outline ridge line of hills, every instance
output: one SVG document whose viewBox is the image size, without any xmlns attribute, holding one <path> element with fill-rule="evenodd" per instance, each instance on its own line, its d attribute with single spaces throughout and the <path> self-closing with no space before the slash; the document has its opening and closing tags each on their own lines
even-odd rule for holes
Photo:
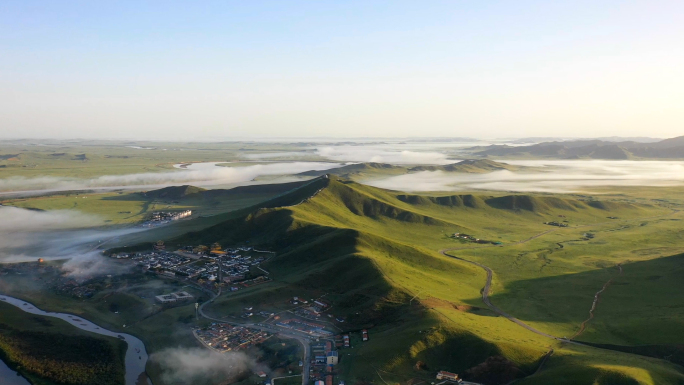
<svg viewBox="0 0 684 385">
<path fill-rule="evenodd" d="M 474 155 L 483 157 L 492 156 L 529 156 L 568 159 L 580 159 L 585 158 L 592 159 L 621 160 L 645 158 L 666 159 L 677 159 L 684 158 L 684 135 L 651 143 L 647 143 L 632 141 L 612 142 L 614 141 L 594 140 L 553 141 L 524 146 L 494 145 L 482 147 L 474 147 L 469 149 Z"/>
<path fill-rule="evenodd" d="M 539 233 L 544 221 L 581 220 L 585 222 L 598 216 L 605 217 L 614 215 L 639 217 L 651 212 L 652 206 L 609 200 L 602 201 L 519 194 L 498 196 L 465 194 L 438 196 L 411 194 L 380 189 L 326 174 L 298 185 L 274 198 L 231 214 L 231 218 L 210 227 L 165 240 L 167 244 L 190 245 L 219 243 L 225 245 L 246 244 L 276 251 L 276 255 L 263 265 L 270 273 L 269 278 L 298 292 L 308 290 L 326 294 L 335 304 L 335 313 L 346 317 L 345 329 L 373 328 L 373 362 L 382 365 L 397 365 L 397 351 L 408 351 L 413 362 L 401 362 L 402 367 L 412 367 L 417 359 L 464 374 L 494 357 L 501 357 L 515 376 L 531 371 L 548 350 L 546 346 L 529 342 L 497 339 L 489 328 L 499 327 L 495 316 L 477 305 L 483 283 L 480 270 L 440 255 L 435 245 L 451 242 L 450 235 L 455 232 L 466 232 L 482 239 L 513 243 L 520 239 L 509 228 L 514 226 L 528 233 Z M 216 300 L 207 310 L 230 308 L 230 298 Z M 191 194 L 205 193 L 189 186 L 182 186 L 179 191 Z M 450 354 L 468 345 L 467 354 Z M 425 297 L 411 303 L 418 293 Z M 243 301 L 257 301 L 258 297 L 249 297 Z M 576 370 L 590 370 L 578 364 Z M 513 378 L 507 378 L 496 383 L 506 383 Z"/>
<path fill-rule="evenodd" d="M 527 167 L 512 165 L 487 159 L 465 159 L 452 164 L 442 165 L 401 166 L 384 163 L 368 162 L 357 163 L 345 165 L 337 168 L 326 170 L 318 170 L 308 171 L 297 174 L 299 176 L 320 176 L 328 174 L 336 175 L 341 177 L 348 178 L 368 173 L 376 172 L 394 174 L 427 171 L 462 172 L 463 173 L 484 173 L 502 170 L 516 171 L 525 169 Z"/>
</svg>

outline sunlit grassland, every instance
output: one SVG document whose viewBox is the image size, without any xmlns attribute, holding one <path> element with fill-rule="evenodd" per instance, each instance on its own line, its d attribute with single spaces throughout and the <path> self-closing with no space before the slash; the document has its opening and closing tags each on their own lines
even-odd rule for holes
<svg viewBox="0 0 684 385">
<path fill-rule="evenodd" d="M 119 175 L 152 172 L 174 172 L 173 163 L 183 163 L 217 161 L 237 161 L 244 160 L 245 151 L 256 150 L 265 152 L 274 151 L 299 151 L 298 146 L 287 144 L 225 142 L 207 143 L 151 142 L 139 141 L 134 142 L 102 141 L 60 142 L 37 145 L 32 141 L 12 144 L 0 143 L 0 178 L 5 178 L 18 176 L 27 178 L 41 177 L 93 178 L 105 175 Z M 146 147 L 151 149 L 137 149 L 126 146 Z M 320 160 L 320 157 L 313 156 L 312 160 Z"/>
<path fill-rule="evenodd" d="M 255 310 L 286 311 L 291 296 L 314 297 L 325 294 L 334 304 L 331 314 L 347 316 L 349 321 L 336 327 L 352 329 L 371 327 L 371 340 L 341 352 L 340 374 L 348 381 L 361 380 L 405 382 L 412 378 L 431 379 L 436 370 L 464 371 L 494 355 L 502 355 L 516 364 L 525 374 L 532 374 L 542 356 L 551 348 L 556 351 L 543 370 L 524 382 L 542 384 L 557 376 L 570 378 L 567 383 L 639 383 L 647 384 L 674 383 L 682 379 L 681 368 L 659 360 L 592 348 L 564 345 L 533 333 L 486 309 L 480 295 L 486 276 L 482 268 L 439 254 L 440 249 L 469 248 L 450 252 L 466 259 L 480 262 L 494 269 L 491 301 L 528 324 L 559 337 L 571 336 L 587 316 L 595 293 L 612 277 L 615 281 L 602 296 L 593 321 L 578 340 L 614 344 L 640 344 L 681 342 L 681 283 L 678 258 L 668 257 L 682 252 L 681 214 L 670 211 L 672 204 L 608 193 L 603 196 L 528 194 L 508 199 L 504 193 L 442 194 L 408 194 L 383 190 L 334 179 L 316 181 L 305 195 L 296 192 L 263 209 L 216 215 L 213 223 L 204 222 L 206 229 L 173 239 L 173 232 L 155 234 L 173 244 L 221 243 L 227 245 L 248 242 L 279 252 L 264 265 L 274 282 L 223 295 L 205 310 L 216 317 L 239 314 L 244 307 L 255 306 Z M 193 324 L 191 307 L 182 307 L 143 319 L 126 319 L 133 334 L 146 334 L 152 350 L 168 344 L 154 326 L 162 323 L 180 326 L 179 339 L 191 344 L 186 328 Z M 501 242 L 501 246 L 475 244 L 450 238 L 453 232 L 464 232 L 483 239 Z M 543 224 L 548 221 L 567 221 L 570 227 L 564 229 Z M 430 371 L 415 370 L 416 361 L 426 361 Z M 134 313 L 138 302 L 134 297 L 128 305 Z M 548 231 L 552 232 L 524 243 L 519 242 Z M 622 263 L 622 276 L 615 266 Z M 89 308 L 96 316 L 101 310 Z"/>
<path fill-rule="evenodd" d="M 530 199 L 532 210 L 496 207 L 501 201 L 482 197 L 471 207 L 436 204 L 428 199 L 412 199 L 413 205 L 399 194 L 354 184 L 333 181 L 314 197 L 298 205 L 262 212 L 246 220 L 269 224 L 266 233 L 251 233 L 263 241 L 270 235 L 289 247 L 270 263 L 274 280 L 303 288 L 325 290 L 340 303 L 335 310 L 352 318 L 352 328 L 359 324 L 352 314 L 368 306 L 402 308 L 403 312 L 377 318 L 371 341 L 343 354 L 341 367 L 346 378 L 403 381 L 428 375 L 412 368 L 421 357 L 442 369 L 461 371 L 473 366 L 489 355 L 503 355 L 531 375 L 542 355 L 552 347 L 558 352 L 549 361 L 553 362 L 569 355 L 557 341 L 536 335 L 485 309 L 480 297 L 486 274 L 482 269 L 438 254 L 438 249 L 464 247 L 473 249 L 453 252 L 460 256 L 487 264 L 495 271 L 492 301 L 533 326 L 558 336 L 571 335 L 587 317 L 595 292 L 618 271 L 615 265 L 639 254 L 648 254 L 651 258 L 677 252 L 679 236 L 672 226 L 679 214 L 650 201 L 645 205 L 630 205 L 614 196 L 601 203 L 591 201 L 574 202 L 572 197 L 546 199 L 544 195 Z M 601 378 L 605 374 L 649 384 L 654 382 L 643 375 L 662 376 L 670 382 L 682 377 L 675 369 L 658 367 L 660 361 L 629 355 L 624 356 L 625 365 L 616 364 L 625 353 L 612 352 L 606 356 L 601 350 L 587 348 L 586 357 L 573 355 L 570 361 L 577 384 Z M 448 235 L 457 231 L 503 242 L 502 246 L 485 246 L 452 240 Z M 431 348 L 417 354 L 423 331 L 430 328 L 444 330 Z M 557 228 L 542 223 L 551 220 L 567 220 L 571 228 Z M 649 318 L 646 313 L 637 313 L 636 334 Z M 427 316 L 419 310 L 405 310 L 418 304 L 440 316 Z M 549 234 L 522 244 L 515 243 L 550 230 Z M 586 232 L 594 234 L 594 239 L 580 240 Z M 230 301 L 226 296 L 221 306 L 227 310 Z M 257 293 L 248 301 L 258 301 Z M 660 245 L 653 255 L 653 244 Z M 650 332 L 643 330 L 644 341 Z"/>
<path fill-rule="evenodd" d="M 677 264 L 664 257 L 684 252 L 681 229 L 677 225 L 682 213 L 675 213 L 662 218 L 631 221 L 621 221 L 578 229 L 569 228 L 561 229 L 524 244 L 501 248 L 455 251 L 454 255 L 483 263 L 495 271 L 491 298 L 494 303 L 541 330 L 560 336 L 570 336 L 579 329 L 579 323 L 590 316 L 588 312 L 595 295 L 611 277 L 615 281 L 601 297 L 595 319 L 579 340 L 607 343 L 672 343 L 683 340 L 681 306 L 678 298 L 667 294 L 682 290 L 674 278 Z M 593 325 L 603 325 L 604 333 L 593 333 Z M 596 235 L 593 239 L 581 240 L 585 231 Z M 623 274 L 619 274 L 618 264 L 622 264 Z M 627 323 L 637 328 L 625 329 Z M 667 327 L 669 334 L 659 327 Z M 605 333 L 610 328 L 615 334 Z M 616 296 L 623 296 L 616 301 Z"/>
</svg>

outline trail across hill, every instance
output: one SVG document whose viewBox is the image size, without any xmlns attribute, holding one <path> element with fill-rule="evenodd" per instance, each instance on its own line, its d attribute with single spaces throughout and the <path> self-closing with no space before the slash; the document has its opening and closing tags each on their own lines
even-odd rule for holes
<svg viewBox="0 0 684 385">
<path fill-rule="evenodd" d="M 594 300 L 590 309 L 590 317 L 581 324 L 580 329 L 571 339 L 557 337 L 541 331 L 523 322 L 491 303 L 489 298 L 493 273 L 492 269 L 487 266 L 480 263 L 468 260 L 454 255 L 448 254 L 449 251 L 454 251 L 485 248 L 490 247 L 508 247 L 523 244 L 555 231 L 561 230 L 561 228 L 547 230 L 537 234 L 529 238 L 513 243 L 505 245 L 498 245 L 478 246 L 443 249 L 439 251 L 442 255 L 475 265 L 485 270 L 487 274 L 486 282 L 482 292 L 482 299 L 489 309 L 528 330 L 542 336 L 566 343 L 578 345 L 586 345 L 572 340 L 581 334 L 586 327 L 586 324 L 594 317 L 594 313 L 601 293 L 611 284 L 612 278 L 605 284 L 600 291 L 596 293 Z M 654 219 L 669 216 L 677 213 L 681 210 L 671 209 L 670 213 L 654 216 L 631 219 L 625 221 L 642 221 L 648 219 Z M 600 225 L 613 222 L 601 222 L 576 226 L 562 229 L 575 229 Z M 618 265 L 620 274 L 622 274 L 622 266 Z"/>
<path fill-rule="evenodd" d="M 590 309 L 589 314 L 589 318 L 582 322 L 579 330 L 569 339 L 573 340 L 580 336 L 584 332 L 586 328 L 587 323 L 591 321 L 594 317 L 594 312 L 596 309 L 600 296 L 611 284 L 615 277 L 611 277 L 595 295 L 594 300 Z M 622 275 L 623 271 L 621 264 L 618 264 L 617 267 L 620 270 L 618 275 Z"/>
<path fill-rule="evenodd" d="M 532 332 L 545 337 L 560 341 L 565 341 L 575 343 L 574 341 L 569 341 L 543 332 L 529 325 L 528 325 L 499 308 L 490 301 L 489 297 L 493 273 L 492 269 L 484 265 L 477 262 L 467 260 L 453 255 L 447 254 L 447 252 L 454 249 L 445 249 L 440 251 L 440 253 L 448 257 L 460 260 L 477 266 L 485 270 L 487 274 L 487 277 L 485 285 L 482 291 L 482 297 L 483 301 L 491 310 L 524 328 Z M 525 242 L 524 240 L 519 243 Z M 541 234 L 537 236 L 544 235 Z"/>
</svg>

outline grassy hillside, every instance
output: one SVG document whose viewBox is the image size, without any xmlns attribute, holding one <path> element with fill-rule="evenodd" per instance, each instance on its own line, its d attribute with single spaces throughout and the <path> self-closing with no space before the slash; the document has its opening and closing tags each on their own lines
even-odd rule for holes
<svg viewBox="0 0 684 385">
<path fill-rule="evenodd" d="M 412 172 L 425 171 L 440 171 L 451 172 L 474 173 L 485 173 L 494 171 L 505 170 L 514 171 L 524 169 L 524 167 L 511 165 L 509 164 L 486 159 L 477 159 L 473 160 L 464 160 L 457 163 L 441 166 L 417 166 L 408 169 Z"/>
<path fill-rule="evenodd" d="M 485 262 L 496 271 L 491 301 L 538 329 L 559 336 L 572 335 L 586 318 L 595 293 L 614 272 L 624 253 L 632 259 L 653 260 L 653 253 L 633 254 L 637 243 L 667 244 L 672 212 L 652 204 L 639 204 L 618 199 L 603 201 L 583 197 L 530 195 L 499 196 L 469 195 L 425 196 L 396 193 L 330 177 L 319 177 L 304 189 L 281 195 L 279 204 L 260 205 L 224 223 L 174 239 L 179 243 L 212 243 L 232 244 L 246 242 L 279 251 L 265 266 L 274 282 L 235 295 L 220 297 L 207 311 L 218 316 L 250 304 L 281 304 L 294 295 L 305 297 L 325 294 L 334 304 L 335 314 L 348 317 L 343 329 L 372 328 L 372 341 L 359 347 L 340 364 L 346 379 L 406 382 L 413 378 L 428 380 L 435 370 L 453 370 L 489 384 L 533 374 L 543 355 L 552 347 L 556 351 L 540 374 L 527 378 L 525 383 L 547 383 L 549 377 L 567 375 L 570 366 L 577 384 L 610 383 L 617 378 L 631 383 L 677 383 L 684 380 L 681 367 L 653 358 L 593 348 L 566 346 L 522 328 L 488 310 L 479 297 L 486 274 L 475 266 L 438 254 L 441 248 L 460 248 L 462 257 Z M 621 318 L 631 334 L 643 335 L 640 341 L 655 340 L 647 333 L 654 323 L 646 311 L 635 313 L 640 322 L 626 321 L 625 315 L 607 306 L 578 340 L 626 344 L 635 341 L 617 340 L 600 328 Z M 466 232 L 480 238 L 503 243 L 500 247 L 473 244 L 449 237 L 452 232 Z M 627 309 L 628 298 L 616 299 L 615 309 Z M 567 221 L 567 229 L 543 224 L 549 221 Z M 662 326 L 674 331 L 678 326 L 663 318 Z M 661 250 L 663 256 L 678 250 L 675 244 L 671 249 Z M 430 370 L 415 368 L 419 360 Z M 544 237 L 532 239 L 535 235 L 549 232 Z M 665 311 L 666 302 L 656 303 Z M 684 333 L 673 334 L 684 341 Z M 637 271 L 626 264 L 625 271 Z M 675 315 L 669 320 L 684 319 Z"/>
<path fill-rule="evenodd" d="M 0 302 L 0 356 L 34 384 L 42 385 L 63 384 L 68 385 L 85 384 L 124 384 L 124 357 L 127 344 L 115 338 L 96 336 L 91 333 L 81 331 L 62 320 L 28 314 L 13 306 Z"/>
<path fill-rule="evenodd" d="M 462 173 L 485 173 L 502 170 L 516 171 L 525 169 L 525 167 L 512 165 L 485 159 L 476 159 L 474 160 L 463 160 L 453 164 L 443 165 L 416 166 L 408 167 L 374 162 L 350 164 L 335 169 L 318 171 L 309 171 L 299 174 L 301 176 L 322 176 L 328 174 L 357 181 L 362 181 L 373 177 L 388 176 L 425 171 L 440 171 Z"/>
</svg>

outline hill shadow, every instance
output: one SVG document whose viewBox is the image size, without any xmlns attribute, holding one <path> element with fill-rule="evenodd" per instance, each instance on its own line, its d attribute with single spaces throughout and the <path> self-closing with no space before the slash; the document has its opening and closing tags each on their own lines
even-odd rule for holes
<svg viewBox="0 0 684 385">
<path fill-rule="evenodd" d="M 663 358 L 671 355 L 679 364 L 684 364 L 684 278 L 684 254 L 642 261 L 622 263 L 622 274 L 617 267 L 613 267 L 573 274 L 516 281 L 507 284 L 504 291 L 490 295 L 490 302 L 524 322 L 570 323 L 578 326 L 589 317 L 589 311 L 596 293 L 610 280 L 611 282 L 599 297 L 594 318 L 588 324 L 587 330 L 579 336 L 576 340 L 611 349 Z M 481 297 L 465 301 L 472 306 L 482 306 Z M 663 336 L 667 336 L 667 343 L 661 343 Z"/>
</svg>

